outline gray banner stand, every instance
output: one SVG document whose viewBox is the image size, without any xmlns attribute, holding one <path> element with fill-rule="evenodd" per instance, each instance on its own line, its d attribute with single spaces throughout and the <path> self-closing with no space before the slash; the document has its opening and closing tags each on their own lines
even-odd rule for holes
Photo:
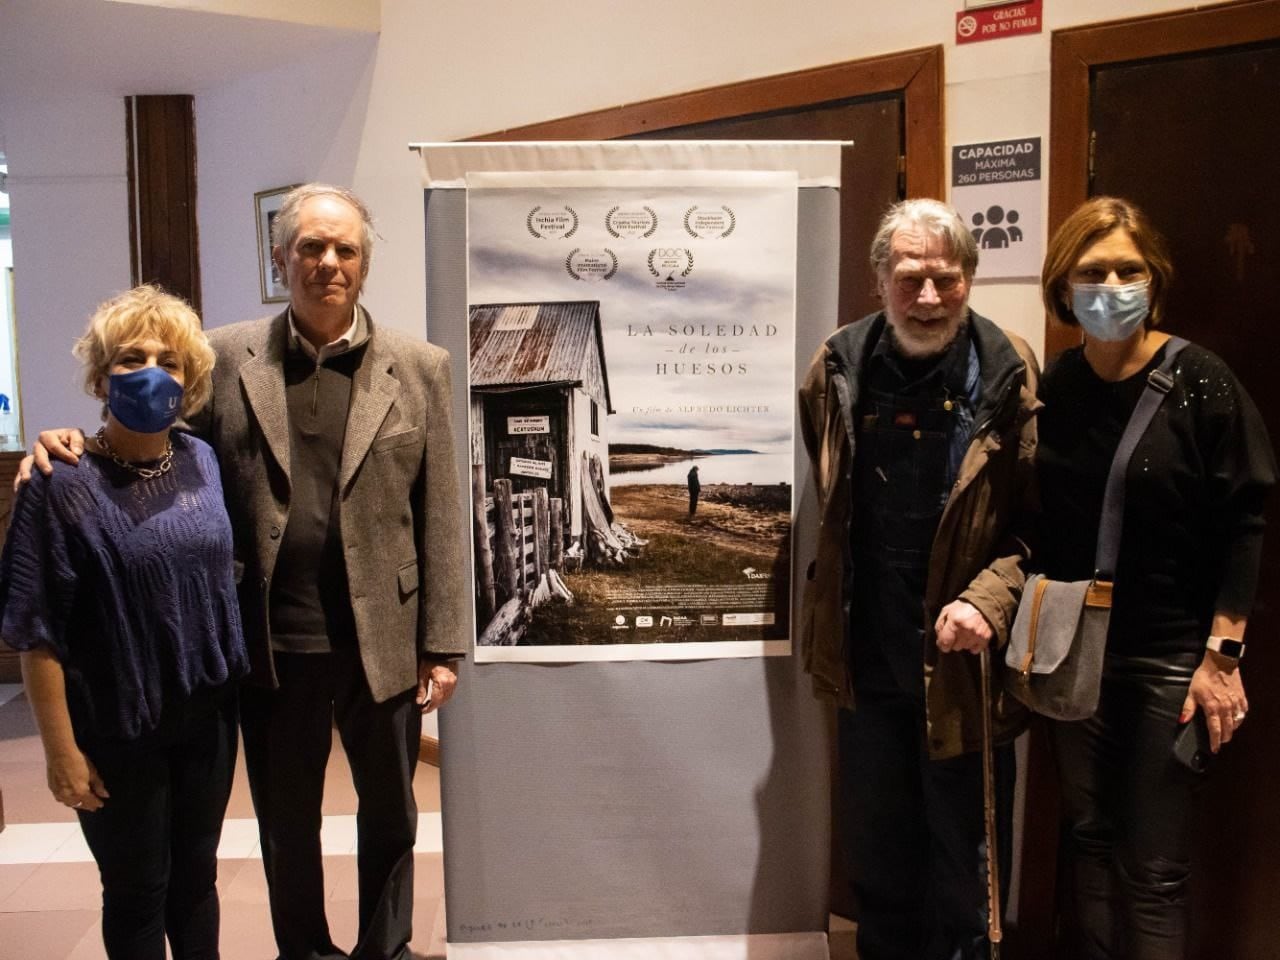
<svg viewBox="0 0 1280 960">
<path fill-rule="evenodd" d="M 688 662 L 618 662 L 562 664 L 462 664 L 457 695 L 441 713 L 442 785 L 448 940 L 461 956 L 467 944 L 790 934 L 826 931 L 830 840 L 830 747 L 825 708 L 813 698 L 795 637 L 792 656 Z M 426 190 L 427 327 L 431 341 L 449 349 L 453 360 L 454 418 L 458 464 L 468 464 L 466 244 L 465 189 Z M 839 192 L 830 186 L 799 189 L 796 374 L 798 385 L 814 351 L 836 324 Z M 814 551 L 816 505 L 797 422 L 795 474 L 797 513 L 793 554 L 793 633 L 799 630 L 803 576 Z M 740 957 L 775 955 L 749 948 Z M 471 621 L 456 629 L 473 636 Z"/>
</svg>

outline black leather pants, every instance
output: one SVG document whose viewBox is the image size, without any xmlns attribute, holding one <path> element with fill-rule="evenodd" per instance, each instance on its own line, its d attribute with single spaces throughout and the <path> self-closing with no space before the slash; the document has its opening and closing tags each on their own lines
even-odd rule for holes
<svg viewBox="0 0 1280 960">
<path fill-rule="evenodd" d="M 1081 960 L 1183 960 L 1187 952 L 1188 905 L 1193 799 L 1204 775 L 1193 773 L 1173 758 L 1172 747 L 1178 728 L 1178 716 L 1200 655 L 1188 654 L 1175 658 L 1107 657 L 1098 712 L 1087 721 L 1051 723 L 1067 830 L 1064 852 L 1069 862 L 1074 907 L 1065 917 L 1069 947 L 1065 955 Z"/>
</svg>

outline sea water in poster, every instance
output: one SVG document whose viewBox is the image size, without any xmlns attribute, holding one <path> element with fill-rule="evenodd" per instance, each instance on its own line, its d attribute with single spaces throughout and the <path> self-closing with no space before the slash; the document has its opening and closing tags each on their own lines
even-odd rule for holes
<svg viewBox="0 0 1280 960">
<path fill-rule="evenodd" d="M 794 174 L 765 172 L 474 173 L 468 177 L 469 388 L 473 551 L 476 571 L 477 661 L 672 659 L 787 654 L 789 645 L 794 389 L 793 376 L 797 182 Z"/>
</svg>

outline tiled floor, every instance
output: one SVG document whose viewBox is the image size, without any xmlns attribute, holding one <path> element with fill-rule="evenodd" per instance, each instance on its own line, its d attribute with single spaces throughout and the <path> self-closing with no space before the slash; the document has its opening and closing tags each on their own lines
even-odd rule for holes
<svg viewBox="0 0 1280 960">
<path fill-rule="evenodd" d="M 0 834 L 0 960 L 106 960 L 99 931 L 101 892 L 96 870 L 73 813 L 53 800 L 46 787 L 42 749 L 27 704 L 18 686 L 0 684 L 0 775 L 6 827 Z M 222 913 L 221 954 L 228 960 L 269 960 L 275 956 L 256 829 L 242 761 L 238 765 L 219 852 L 219 879 Z M 322 838 L 331 930 L 336 944 L 350 948 L 356 936 L 355 797 L 345 756 L 336 738 L 328 769 Z M 414 784 L 420 813 L 415 865 L 414 949 L 434 959 L 446 956 L 438 770 L 421 764 Z M 830 937 L 831 960 L 856 960 L 853 925 L 833 916 Z"/>
<path fill-rule="evenodd" d="M 105 960 L 99 927 L 101 891 L 96 869 L 73 813 L 53 800 L 47 789 L 41 745 L 20 687 L 0 684 L 0 775 L 6 828 L 0 834 L 0 960 Z M 241 760 L 238 766 L 219 852 L 219 886 L 222 910 L 222 955 L 229 960 L 267 960 L 275 956 L 255 822 Z M 349 948 L 356 937 L 355 797 L 344 753 L 336 740 L 328 768 L 322 837 L 330 926 L 336 944 Z M 445 957 L 442 859 L 438 770 L 421 764 L 414 786 L 420 812 L 415 864 L 414 949 L 431 957 Z"/>
</svg>

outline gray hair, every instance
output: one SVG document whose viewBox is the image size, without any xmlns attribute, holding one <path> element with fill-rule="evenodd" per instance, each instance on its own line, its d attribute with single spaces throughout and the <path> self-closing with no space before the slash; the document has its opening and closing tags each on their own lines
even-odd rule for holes
<svg viewBox="0 0 1280 960">
<path fill-rule="evenodd" d="M 950 206 L 934 199 L 917 198 L 901 201 L 890 207 L 881 220 L 870 247 L 870 265 L 878 276 L 886 269 L 890 258 L 892 238 L 896 231 L 907 226 L 917 226 L 943 241 L 950 256 L 958 260 L 965 278 L 971 278 L 976 271 L 979 256 L 977 243 L 957 212 Z"/>
<path fill-rule="evenodd" d="M 346 203 L 358 213 L 362 223 L 361 248 L 363 272 L 367 273 L 373 249 L 374 231 L 371 214 L 365 204 L 349 189 L 324 183 L 313 182 L 301 185 L 289 191 L 284 197 L 280 208 L 271 224 L 271 245 L 287 252 L 296 238 L 301 207 L 309 200 L 321 197 L 333 197 Z"/>
</svg>

